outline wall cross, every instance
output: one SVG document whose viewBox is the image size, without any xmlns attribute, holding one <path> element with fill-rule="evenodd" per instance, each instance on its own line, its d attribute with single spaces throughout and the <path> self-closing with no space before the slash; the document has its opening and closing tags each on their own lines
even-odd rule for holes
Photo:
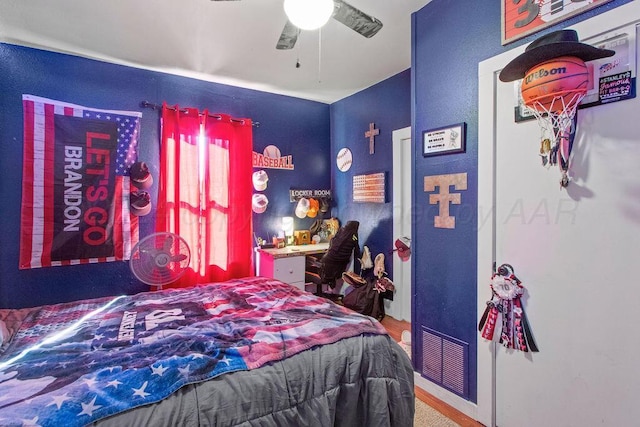
<svg viewBox="0 0 640 427">
<path fill-rule="evenodd" d="M 374 154 L 375 149 L 374 146 L 375 141 L 374 139 L 376 135 L 379 135 L 379 129 L 375 129 L 375 127 L 374 123 L 370 123 L 369 126 L 369 130 L 365 133 L 365 137 L 369 138 L 369 154 Z"/>
</svg>

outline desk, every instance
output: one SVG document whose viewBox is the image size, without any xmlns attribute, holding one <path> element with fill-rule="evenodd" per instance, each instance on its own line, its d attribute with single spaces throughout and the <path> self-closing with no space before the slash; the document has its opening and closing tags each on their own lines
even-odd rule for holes
<svg viewBox="0 0 640 427">
<path fill-rule="evenodd" d="M 306 256 L 309 255 L 325 253 L 329 247 L 329 243 L 318 243 L 320 244 L 298 245 L 287 246 L 283 248 L 270 248 L 268 249 L 256 248 L 256 275 L 261 276 L 274 278 L 283 282 L 291 284 L 305 291 L 305 278 Z"/>
</svg>

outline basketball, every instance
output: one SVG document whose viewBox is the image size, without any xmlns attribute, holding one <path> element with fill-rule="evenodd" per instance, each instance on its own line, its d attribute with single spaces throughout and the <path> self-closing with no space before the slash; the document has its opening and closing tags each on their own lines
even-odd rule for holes
<svg viewBox="0 0 640 427">
<path fill-rule="evenodd" d="M 546 112 L 556 112 L 570 106 L 583 96 L 587 91 L 589 80 L 589 74 L 588 69 L 584 61 L 576 57 L 565 56 L 548 60 L 533 67 L 526 72 L 521 84 L 521 92 L 524 103 L 527 107 Z"/>
</svg>

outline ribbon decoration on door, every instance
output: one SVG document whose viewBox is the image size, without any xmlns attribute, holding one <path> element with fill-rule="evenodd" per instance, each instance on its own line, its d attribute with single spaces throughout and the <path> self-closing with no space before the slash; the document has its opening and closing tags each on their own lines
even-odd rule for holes
<svg viewBox="0 0 640 427">
<path fill-rule="evenodd" d="M 508 264 L 502 264 L 492 276 L 490 285 L 492 292 L 491 300 L 487 301 L 487 306 L 481 319 L 478 328 L 484 338 L 492 341 L 499 313 L 502 313 L 502 328 L 499 342 L 507 348 L 511 348 L 528 353 L 529 349 L 533 352 L 539 352 L 538 348 L 533 338 L 529 324 L 522 305 L 521 299 L 525 289 L 522 285 L 520 280 L 516 277 L 512 266 Z"/>
</svg>

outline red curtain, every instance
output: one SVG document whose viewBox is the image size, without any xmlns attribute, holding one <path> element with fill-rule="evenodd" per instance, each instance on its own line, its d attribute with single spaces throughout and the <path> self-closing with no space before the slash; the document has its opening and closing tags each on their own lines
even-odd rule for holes
<svg viewBox="0 0 640 427">
<path fill-rule="evenodd" d="M 191 250 L 190 268 L 184 276 L 171 286 L 187 286 L 248 276 L 252 274 L 252 213 L 251 208 L 252 186 L 252 123 L 250 119 L 235 119 L 223 114 L 210 115 L 207 110 L 201 112 L 193 108 L 170 107 L 164 103 L 162 110 L 162 138 L 160 154 L 160 172 L 156 230 L 176 233 L 185 239 Z"/>
</svg>

